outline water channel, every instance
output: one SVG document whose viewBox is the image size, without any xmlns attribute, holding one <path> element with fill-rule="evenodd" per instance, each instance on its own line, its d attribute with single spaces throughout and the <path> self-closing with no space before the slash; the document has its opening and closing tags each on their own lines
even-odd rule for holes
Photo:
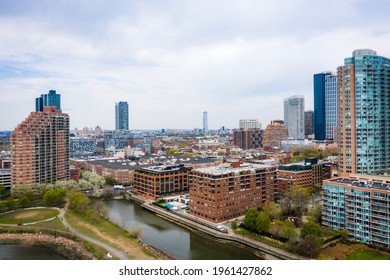
<svg viewBox="0 0 390 280">
<path fill-rule="evenodd" d="M 67 260 L 65 258 L 51 249 L 50 248 L 35 246 L 10 245 L 0 245 L 0 260 Z"/>
<path fill-rule="evenodd" d="M 109 209 L 109 215 L 110 219 L 125 229 L 137 228 L 141 228 L 143 233 L 141 237 L 143 241 L 152 246 L 161 250 L 168 255 L 175 259 L 188 260 L 248 260 L 261 259 L 250 250 L 235 246 L 231 243 L 221 243 L 216 240 L 205 235 L 180 226 L 157 216 L 153 213 L 132 202 L 121 200 L 112 200 L 106 202 Z"/>
</svg>

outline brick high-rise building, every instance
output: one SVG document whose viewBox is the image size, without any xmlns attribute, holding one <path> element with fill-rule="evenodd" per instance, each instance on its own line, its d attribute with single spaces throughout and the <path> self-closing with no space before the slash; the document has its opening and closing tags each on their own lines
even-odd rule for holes
<svg viewBox="0 0 390 280">
<path fill-rule="evenodd" d="M 16 127 L 11 136 L 11 152 L 12 188 L 16 188 L 22 184 L 26 184 L 33 188 L 39 183 L 54 183 L 60 180 L 69 180 L 70 165 L 69 158 L 69 116 L 57 109 L 54 107 L 44 107 L 43 111 L 33 112 L 20 124 Z"/>
<path fill-rule="evenodd" d="M 254 164 L 241 164 L 238 162 L 232 165 L 226 164 L 213 167 L 195 169 L 190 172 L 190 187 L 189 191 L 190 195 L 190 202 L 189 206 L 192 215 L 217 223 L 238 217 L 245 214 L 249 208 L 263 205 L 266 201 L 273 201 L 277 183 L 276 178 L 277 174 L 276 167 L 266 165 Z"/>
<path fill-rule="evenodd" d="M 258 149 L 262 147 L 262 137 L 263 131 L 260 129 L 239 129 L 241 130 L 237 130 L 233 131 L 233 144 L 245 150 L 248 149 Z"/>
<path fill-rule="evenodd" d="M 280 140 L 286 138 L 288 138 L 288 131 L 287 127 L 282 120 L 275 120 L 270 122 L 272 123 L 268 125 L 267 126 L 267 127 L 263 134 L 263 147 L 270 146 L 280 146 Z"/>
</svg>

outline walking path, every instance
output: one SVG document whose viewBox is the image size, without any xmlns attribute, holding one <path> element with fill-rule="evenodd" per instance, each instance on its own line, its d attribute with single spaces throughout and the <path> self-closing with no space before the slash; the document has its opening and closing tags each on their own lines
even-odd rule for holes
<svg viewBox="0 0 390 280">
<path fill-rule="evenodd" d="M 293 260 L 304 259 L 304 257 L 291 253 L 279 248 L 274 247 L 260 241 L 252 239 L 243 235 L 237 235 L 232 229 L 228 229 L 228 233 L 222 233 L 216 229 L 216 225 L 208 223 L 205 221 L 197 218 L 194 220 L 190 219 L 184 215 L 174 212 L 168 211 L 152 204 L 148 200 L 141 206 L 147 209 L 160 215 L 177 222 L 191 227 L 195 229 L 206 233 L 215 237 L 238 242 L 259 250 L 264 253 L 277 258 L 278 259 Z"/>
<path fill-rule="evenodd" d="M 59 217 L 66 228 L 73 234 L 91 243 L 93 243 L 107 250 L 107 256 L 114 256 L 122 260 L 126 260 L 129 259 L 127 254 L 125 252 L 115 248 L 109 245 L 84 234 L 82 232 L 78 231 L 70 226 L 68 222 L 66 221 L 65 217 L 65 213 L 66 209 L 64 208 L 60 209 L 60 213 L 58 217 Z"/>
</svg>

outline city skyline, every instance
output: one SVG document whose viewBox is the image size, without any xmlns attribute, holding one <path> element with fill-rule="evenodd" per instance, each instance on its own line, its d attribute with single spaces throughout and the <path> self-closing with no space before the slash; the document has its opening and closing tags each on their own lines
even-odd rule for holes
<svg viewBox="0 0 390 280">
<path fill-rule="evenodd" d="M 93 5 L 86 1 L 71 2 L 57 1 L 53 3 L 49 1 L 1 1 L 0 6 L 1 35 L 4 43 L 0 48 L 1 71 L 0 96 L 0 111 L 8 117 L 0 119 L 0 130 L 12 130 L 35 108 L 34 99 L 52 88 L 61 94 L 62 111 L 70 115 L 70 128 L 99 125 L 105 129 L 114 129 L 114 104 L 119 100 L 125 100 L 132 104 L 131 117 L 131 129 L 192 128 L 202 128 L 201 112 L 207 111 L 213 116 L 208 123 L 209 129 L 228 128 L 237 128 L 238 119 L 256 118 L 265 126 L 275 119 L 283 119 L 283 100 L 291 95 L 303 95 L 305 99 L 305 110 L 313 110 L 312 74 L 328 70 L 334 72 L 355 49 L 374 48 L 381 56 L 390 57 L 390 37 L 387 28 L 389 21 L 386 11 L 390 9 L 388 1 L 351 1 L 334 4 L 328 2 L 304 1 L 293 3 L 286 1 L 274 1 L 270 3 L 263 1 L 227 1 L 204 4 L 200 2 L 148 2 L 136 1 L 131 3 L 99 1 Z"/>
</svg>

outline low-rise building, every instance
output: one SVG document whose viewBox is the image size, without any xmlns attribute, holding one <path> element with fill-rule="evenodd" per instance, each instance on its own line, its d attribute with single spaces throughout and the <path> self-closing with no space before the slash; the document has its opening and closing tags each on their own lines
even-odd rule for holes
<svg viewBox="0 0 390 280">
<path fill-rule="evenodd" d="M 254 164 L 243 164 L 236 162 L 237 163 L 220 165 L 214 167 L 194 169 L 190 172 L 190 202 L 189 206 L 191 215 L 217 223 L 238 217 L 244 214 L 249 208 L 263 205 L 267 201 L 273 201 L 276 188 L 276 178 L 277 174 L 276 167 L 266 165 Z"/>
<path fill-rule="evenodd" d="M 319 163 L 316 158 L 308 158 L 304 160 L 306 161 L 290 164 L 279 165 L 278 180 L 278 192 L 282 194 L 289 190 L 291 186 L 295 185 L 312 190 L 319 189 L 322 185 L 322 180 L 331 178 L 330 166 L 329 164 Z"/>
<path fill-rule="evenodd" d="M 168 166 L 160 165 L 146 167 L 135 170 L 134 175 L 134 187 L 133 191 L 137 194 L 142 196 L 146 198 L 154 199 L 155 200 L 164 196 L 169 195 L 176 193 L 188 192 L 189 187 L 188 182 L 188 175 L 190 168 L 186 167 L 182 164 L 177 165 L 172 165 Z"/>
<path fill-rule="evenodd" d="M 338 230 L 347 229 L 351 238 L 356 240 L 378 246 L 390 248 L 390 176 L 375 176 L 356 174 L 350 174 L 349 177 L 336 178 L 324 181 L 323 190 L 323 198 L 322 225 L 331 228 Z"/>
</svg>

